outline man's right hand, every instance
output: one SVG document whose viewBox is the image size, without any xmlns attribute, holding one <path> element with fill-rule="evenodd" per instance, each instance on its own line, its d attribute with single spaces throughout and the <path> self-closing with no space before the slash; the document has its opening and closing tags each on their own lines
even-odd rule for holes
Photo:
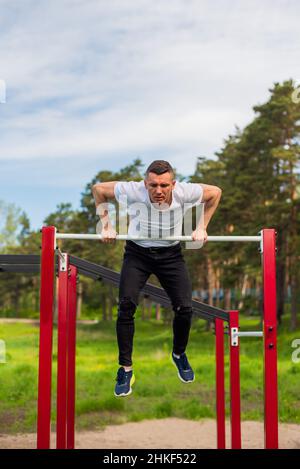
<svg viewBox="0 0 300 469">
<path fill-rule="evenodd" d="M 108 228 L 110 229 L 104 229 L 101 231 L 101 235 L 102 237 L 100 240 L 101 243 L 107 244 L 111 244 L 116 242 L 116 240 L 117 232 L 112 228 Z"/>
</svg>

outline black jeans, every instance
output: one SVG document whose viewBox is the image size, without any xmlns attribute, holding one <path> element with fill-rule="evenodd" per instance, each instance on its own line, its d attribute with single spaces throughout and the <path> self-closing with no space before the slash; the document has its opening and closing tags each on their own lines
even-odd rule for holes
<svg viewBox="0 0 300 469">
<path fill-rule="evenodd" d="M 120 280 L 119 293 L 119 301 L 118 316 L 116 324 L 117 337 L 119 350 L 119 364 L 125 366 L 132 366 L 132 360 L 133 341 L 134 333 L 134 316 L 139 300 L 139 296 L 141 291 L 151 274 L 156 275 L 161 285 L 165 290 L 171 301 L 174 312 L 173 327 L 173 350 L 175 354 L 181 354 L 185 351 L 188 341 L 192 315 L 192 291 L 190 279 L 182 253 L 180 243 L 174 246 L 166 247 L 144 248 L 131 241 L 127 241 L 123 261 Z"/>
</svg>

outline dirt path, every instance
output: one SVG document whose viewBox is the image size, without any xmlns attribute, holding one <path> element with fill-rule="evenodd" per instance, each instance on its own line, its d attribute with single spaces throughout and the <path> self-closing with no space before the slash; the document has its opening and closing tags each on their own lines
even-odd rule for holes
<svg viewBox="0 0 300 469">
<path fill-rule="evenodd" d="M 146 421 L 109 426 L 101 431 L 90 431 L 76 432 L 76 448 L 81 449 L 86 448 L 95 449 L 154 448 L 160 449 L 177 448 L 183 449 L 194 448 L 215 448 L 216 435 L 215 420 L 205 420 L 198 422 L 174 418 Z M 263 423 L 249 421 L 242 423 L 243 448 L 263 448 Z M 280 448 L 289 448 L 300 449 L 300 425 L 292 424 L 280 424 L 279 434 L 280 438 Z M 36 438 L 35 434 L 20 434 L 15 436 L 0 434 L 0 448 L 35 448 Z M 227 423 L 228 448 L 230 445 L 229 440 L 230 434 L 229 422 Z M 52 435 L 52 448 L 55 448 L 55 435 Z"/>
</svg>

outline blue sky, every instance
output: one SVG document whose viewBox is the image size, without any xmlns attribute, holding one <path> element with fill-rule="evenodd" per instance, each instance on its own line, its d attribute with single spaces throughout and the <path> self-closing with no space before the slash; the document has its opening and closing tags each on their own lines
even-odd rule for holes
<svg viewBox="0 0 300 469">
<path fill-rule="evenodd" d="M 158 158 L 167 159 L 184 175 L 193 173 L 197 155 L 212 157 L 235 126 L 244 127 L 253 117 L 252 106 L 268 99 L 268 90 L 274 82 L 291 78 L 300 80 L 299 43 L 300 2 L 294 1 L 223 0 L 218 1 L 184 0 L 161 1 L 145 0 L 68 0 L 34 1 L 0 0 L 0 79 L 6 82 L 6 103 L 0 105 L 0 200 L 14 204 L 27 212 L 34 229 L 41 227 L 44 218 L 62 202 L 69 202 L 78 209 L 82 190 L 100 169 L 119 169 L 139 157 L 147 164 Z"/>
</svg>

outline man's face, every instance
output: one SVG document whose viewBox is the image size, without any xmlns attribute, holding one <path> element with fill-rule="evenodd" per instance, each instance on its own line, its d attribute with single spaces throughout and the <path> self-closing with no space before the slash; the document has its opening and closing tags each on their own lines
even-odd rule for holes
<svg viewBox="0 0 300 469">
<path fill-rule="evenodd" d="M 155 174 L 150 172 L 145 180 L 144 179 L 145 186 L 148 191 L 150 199 L 153 203 L 162 204 L 170 204 L 172 199 L 172 191 L 175 185 L 176 180 L 173 180 L 173 174 L 168 172 L 160 175 Z"/>
</svg>

